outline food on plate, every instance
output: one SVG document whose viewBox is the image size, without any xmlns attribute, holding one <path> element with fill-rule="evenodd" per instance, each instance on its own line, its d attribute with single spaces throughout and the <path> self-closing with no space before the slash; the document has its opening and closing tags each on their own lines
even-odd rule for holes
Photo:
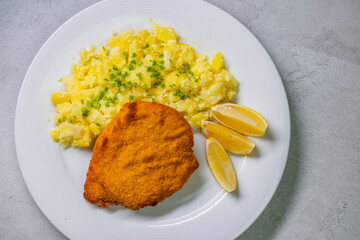
<svg viewBox="0 0 360 240">
<path fill-rule="evenodd" d="M 212 137 L 218 141 L 224 148 L 226 150 L 232 153 L 238 154 L 247 155 L 251 153 L 255 146 L 255 142 L 239 133 L 221 125 L 208 121 L 203 121 L 201 125 L 201 129 L 203 134 L 206 138 Z"/>
<path fill-rule="evenodd" d="M 137 209 L 149 206 L 154 206 L 181 189 L 193 172 L 198 168 L 199 164 L 192 151 L 193 141 L 193 135 L 191 127 L 182 115 L 173 108 L 161 104 L 142 101 L 136 101 L 131 103 L 127 103 L 103 131 L 96 141 L 93 151 L 93 155 L 90 163 L 84 188 L 84 198 L 91 203 L 107 208 L 111 205 L 121 205 L 130 209 Z"/>
<path fill-rule="evenodd" d="M 236 174 L 230 158 L 225 150 L 218 141 L 213 138 L 208 138 L 205 143 L 205 149 L 207 162 L 212 173 L 214 177 L 222 188 L 227 192 L 231 192 L 235 190 L 237 186 Z"/>
<path fill-rule="evenodd" d="M 250 136 L 260 137 L 264 135 L 268 126 L 267 122 L 260 114 L 253 110 L 247 107 L 231 103 L 224 103 L 226 104 L 215 105 L 211 110 L 212 115 L 216 121 L 236 131 L 245 135 Z"/>
<path fill-rule="evenodd" d="M 89 50 L 82 49 L 78 63 L 71 66 L 72 74 L 61 79 L 67 90 L 58 92 L 51 95 L 51 102 L 56 104 L 55 128 L 50 131 L 52 138 L 63 146 L 84 147 L 90 146 L 93 142 L 126 103 L 138 100 L 165 104 L 179 111 L 193 127 L 199 127 L 202 120 L 208 119 L 211 107 L 219 103 L 227 102 L 233 98 L 237 89 L 238 82 L 224 67 L 222 54 L 218 51 L 209 63 L 206 54 L 197 53 L 192 46 L 177 41 L 178 37 L 171 27 L 162 27 L 151 21 L 152 34 L 147 30 L 135 32 L 131 30 L 115 36 L 108 40 L 108 45 L 103 45 L 96 48 L 92 45 Z"/>
</svg>

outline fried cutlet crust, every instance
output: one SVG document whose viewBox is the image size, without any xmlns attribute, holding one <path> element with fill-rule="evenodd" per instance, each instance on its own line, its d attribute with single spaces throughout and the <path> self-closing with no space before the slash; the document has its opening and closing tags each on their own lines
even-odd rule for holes
<svg viewBox="0 0 360 240">
<path fill-rule="evenodd" d="M 181 189 L 193 172 L 198 168 L 199 164 L 193 153 L 192 148 L 194 144 L 192 130 L 190 126 L 180 113 L 170 107 L 161 104 L 139 101 L 127 103 L 123 108 L 104 130 L 97 140 L 95 144 L 84 187 L 84 196 L 87 201 L 108 209 L 110 205 L 122 205 L 127 208 L 136 210 L 148 206 L 154 206 Z"/>
</svg>

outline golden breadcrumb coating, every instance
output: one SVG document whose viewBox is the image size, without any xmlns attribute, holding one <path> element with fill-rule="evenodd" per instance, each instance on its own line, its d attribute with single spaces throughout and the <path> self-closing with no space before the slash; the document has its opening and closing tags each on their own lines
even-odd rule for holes
<svg viewBox="0 0 360 240">
<path fill-rule="evenodd" d="M 154 206 L 180 189 L 199 165 L 198 161 L 193 154 L 192 148 L 194 144 L 192 131 L 189 124 L 180 113 L 170 107 L 156 103 L 137 101 L 132 103 L 127 103 L 100 135 L 95 144 L 92 158 L 90 163 L 84 188 L 84 197 L 88 202 L 107 208 L 111 205 L 122 205 L 127 208 L 136 210 L 147 206 Z"/>
</svg>

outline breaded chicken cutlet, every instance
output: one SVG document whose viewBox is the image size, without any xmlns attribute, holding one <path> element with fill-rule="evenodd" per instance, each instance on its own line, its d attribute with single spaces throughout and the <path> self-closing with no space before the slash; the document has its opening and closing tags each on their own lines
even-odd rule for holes
<svg viewBox="0 0 360 240">
<path fill-rule="evenodd" d="M 131 103 L 127 103 L 105 129 L 96 141 L 90 163 L 84 188 L 84 196 L 87 201 L 108 209 L 110 205 L 122 205 L 127 208 L 136 210 L 148 206 L 154 206 L 181 189 L 193 172 L 198 168 L 199 164 L 193 153 L 192 148 L 194 144 L 192 130 L 189 124 L 180 113 L 168 106 L 156 103 L 138 101 Z"/>
</svg>

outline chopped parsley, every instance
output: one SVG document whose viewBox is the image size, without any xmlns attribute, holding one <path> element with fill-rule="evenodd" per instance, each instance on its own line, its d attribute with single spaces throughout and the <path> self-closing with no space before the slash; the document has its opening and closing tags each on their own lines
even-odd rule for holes
<svg viewBox="0 0 360 240">
<path fill-rule="evenodd" d="M 111 73 L 109 77 L 112 82 L 116 77 L 115 74 Z"/>
<path fill-rule="evenodd" d="M 131 100 L 135 97 L 132 95 L 130 95 L 129 98 Z"/>
<path fill-rule="evenodd" d="M 191 71 L 190 64 L 189 63 L 185 63 L 184 66 L 185 73 L 189 74 L 193 76 L 195 74 Z"/>
<path fill-rule="evenodd" d="M 138 54 L 134 53 L 132 54 L 132 58 L 134 58 L 138 56 L 136 55 Z"/>
<path fill-rule="evenodd" d="M 56 121 L 60 124 L 62 123 L 62 119 L 60 118 Z"/>
<path fill-rule="evenodd" d="M 156 71 L 155 68 L 157 64 L 157 62 L 156 61 L 152 61 L 152 65 L 147 67 L 147 71 L 149 72 L 153 72 Z"/>
<path fill-rule="evenodd" d="M 160 56 L 158 57 L 163 58 L 164 56 L 164 54 L 162 53 L 158 55 Z"/>
<path fill-rule="evenodd" d="M 146 45 L 145 44 L 144 49 L 146 49 L 150 46 L 147 42 Z"/>
<path fill-rule="evenodd" d="M 177 89 L 176 89 L 173 94 L 173 96 L 178 96 L 179 93 L 182 92 L 182 88 L 181 87 Z"/>
<path fill-rule="evenodd" d="M 90 111 L 90 109 L 85 107 L 82 108 L 82 113 L 83 117 L 87 117 Z"/>
<path fill-rule="evenodd" d="M 100 123 L 96 123 L 96 124 L 99 128 L 101 126 Z"/>
<path fill-rule="evenodd" d="M 142 78 L 141 74 L 142 76 L 141 72 L 138 72 L 136 75 L 136 77 L 137 75 L 140 81 L 144 79 Z"/>
<path fill-rule="evenodd" d="M 179 93 L 178 95 L 181 100 L 183 100 L 185 97 L 186 96 L 182 93 Z"/>
<path fill-rule="evenodd" d="M 94 100 L 91 104 L 92 106 L 96 108 L 100 108 L 101 107 L 101 103 L 100 105 L 99 101 Z"/>
<path fill-rule="evenodd" d="M 190 98 L 190 94 L 186 94 L 184 93 L 182 88 L 180 86 L 179 88 L 174 90 L 173 96 L 177 96 L 182 100 L 186 98 Z"/>
<path fill-rule="evenodd" d="M 106 87 L 100 92 L 100 94 L 98 98 L 98 100 L 100 100 L 105 96 L 107 91 L 108 91 L 108 89 L 110 88 Z"/>
<path fill-rule="evenodd" d="M 152 66 L 148 66 L 150 67 L 147 67 L 147 72 L 154 72 L 155 70 L 156 69 Z"/>
<path fill-rule="evenodd" d="M 116 95 L 115 93 L 114 98 L 108 97 L 107 98 L 107 102 L 105 104 L 106 107 L 109 107 L 111 102 L 112 103 L 114 104 L 116 99 L 117 99 Z"/>
<path fill-rule="evenodd" d="M 129 54 L 128 56 L 128 52 L 123 52 L 123 53 L 125 56 L 126 60 L 128 60 Z"/>
<path fill-rule="evenodd" d="M 136 61 L 135 60 L 131 60 L 131 61 L 128 66 L 129 71 L 130 70 L 134 70 L 136 66 Z"/>
<path fill-rule="evenodd" d="M 149 76 L 155 78 L 156 78 L 160 76 L 160 72 L 156 71 L 154 72 Z"/>
<path fill-rule="evenodd" d="M 117 80 L 116 82 L 118 82 L 118 87 L 120 83 L 120 82 L 124 80 L 129 74 L 129 72 L 125 71 L 127 72 L 125 72 L 122 74 L 120 76 Z"/>
<path fill-rule="evenodd" d="M 94 94 L 91 94 L 90 98 L 92 99 L 91 101 L 87 101 L 86 104 L 88 107 L 92 107 L 99 108 L 101 107 L 101 105 L 99 101 L 105 97 L 107 92 L 110 89 L 107 87 L 105 87 L 100 93 L 98 97 L 94 99 L 93 100 Z M 87 116 L 90 109 L 83 107 L 82 112 L 83 112 L 83 116 L 85 117 Z M 83 98 L 81 102 L 84 104 L 83 101 L 84 103 Z"/>
<path fill-rule="evenodd" d="M 178 76 L 182 74 L 185 74 L 189 79 L 189 81 L 192 77 L 193 78 L 195 83 L 199 81 L 200 79 L 196 77 L 195 76 L 191 69 L 190 65 L 189 63 L 185 63 L 184 65 L 183 63 L 183 68 L 177 72 L 176 76 Z M 174 66 L 173 67 L 174 69 Z"/>
</svg>

